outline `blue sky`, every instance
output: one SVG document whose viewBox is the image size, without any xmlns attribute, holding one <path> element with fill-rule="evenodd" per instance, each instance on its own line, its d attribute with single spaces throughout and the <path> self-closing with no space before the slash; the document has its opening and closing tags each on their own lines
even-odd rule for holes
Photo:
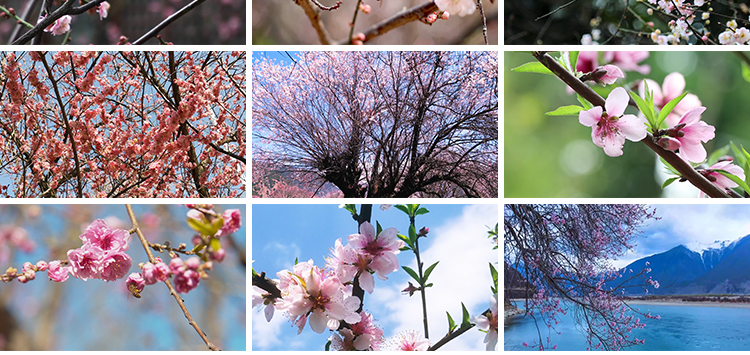
<svg viewBox="0 0 750 355">
<path fill-rule="evenodd" d="M 446 310 L 450 312 L 454 319 L 460 322 L 462 301 L 473 316 L 489 308 L 491 280 L 488 263 L 499 261 L 499 251 L 494 249 L 487 236 L 488 227 L 494 228 L 499 219 L 498 205 L 444 205 L 422 205 L 431 212 L 416 218 L 417 229 L 423 226 L 431 227 L 427 239 L 420 238 L 421 257 L 426 266 L 440 260 L 429 279 L 436 285 L 428 290 L 426 298 L 431 339 L 436 341 L 447 332 Z M 341 238 L 346 245 L 346 237 L 357 232 L 357 225 L 348 212 L 332 204 L 279 205 L 256 205 L 252 205 L 252 251 L 253 267 L 257 272 L 264 271 L 274 279 L 277 271 L 291 268 L 296 257 L 301 261 L 313 259 L 315 265 L 323 266 L 336 239 Z M 412 329 L 422 331 L 421 303 L 417 294 L 410 298 L 400 292 L 411 278 L 402 270 L 389 275 L 389 280 L 383 281 L 376 278 L 374 293 L 365 295 L 365 310 L 373 314 L 377 325 L 384 329 L 386 339 L 401 331 Z M 307 326 L 300 335 L 283 314 L 277 312 L 272 321 L 267 323 L 260 307 L 252 311 L 252 350 L 323 350 L 330 333 L 316 334 Z M 383 228 L 394 227 L 403 233 L 408 230 L 408 216 L 394 208 L 383 212 L 374 204 L 372 220 L 378 220 Z M 471 330 L 446 345 L 443 350 L 484 350 L 483 340 L 485 335 L 477 330 Z M 398 255 L 400 264 L 416 268 L 414 253 L 403 252 Z"/>
<path fill-rule="evenodd" d="M 720 204 L 673 204 L 669 205 L 651 205 L 656 208 L 656 214 L 661 220 L 650 220 L 643 228 L 643 237 L 637 239 L 637 246 L 616 262 L 615 266 L 622 267 L 635 260 L 650 255 L 668 250 L 678 245 L 692 243 L 709 244 L 718 240 L 735 240 L 750 234 L 750 205 L 734 204 L 730 205 Z"/>
<path fill-rule="evenodd" d="M 190 326 L 166 287 L 160 283 L 146 287 L 140 300 L 128 294 L 123 278 L 112 283 L 94 279 L 85 281 L 71 277 L 63 283 L 51 282 L 45 272 L 38 272 L 35 280 L 25 284 L 15 282 L 0 284 L 0 294 L 8 298 L 0 306 L 10 307 L 13 315 L 27 335 L 40 328 L 45 319 L 51 319 L 52 332 L 51 345 L 55 350 L 204 350 L 205 345 Z M 3 271 L 10 266 L 20 269 L 23 262 L 47 261 L 65 259 L 66 251 L 82 246 L 78 236 L 91 221 L 102 218 L 111 226 L 121 223 L 120 228 L 127 229 L 131 226 L 125 207 L 119 205 L 41 205 L 41 214 L 35 218 L 29 217 L 29 207 L 24 205 L 0 206 L 0 228 L 11 223 L 22 226 L 37 246 L 33 253 L 14 252 L 11 259 L 3 259 L 4 245 L 0 244 L 0 265 Z M 225 350 L 246 350 L 246 279 L 244 267 L 238 262 L 237 253 L 227 248 L 227 256 L 223 263 L 214 266 L 209 279 L 201 280 L 199 287 L 189 293 L 181 295 L 194 318 L 207 334 Z M 148 240 L 161 243 L 168 240 L 175 245 L 181 243 L 189 244 L 193 234 L 185 222 L 187 208 L 180 205 L 140 205 L 132 206 Z M 216 212 L 231 208 L 241 209 L 243 226 L 233 237 L 240 250 L 246 250 L 247 213 L 244 205 L 216 205 Z M 130 272 L 138 272 L 138 263 L 148 261 L 138 239 L 131 239 L 128 254 L 133 259 Z M 150 225 L 142 218 L 145 213 L 153 213 L 161 217 L 159 226 Z M 169 259 L 168 254 L 162 254 L 162 258 Z"/>
</svg>

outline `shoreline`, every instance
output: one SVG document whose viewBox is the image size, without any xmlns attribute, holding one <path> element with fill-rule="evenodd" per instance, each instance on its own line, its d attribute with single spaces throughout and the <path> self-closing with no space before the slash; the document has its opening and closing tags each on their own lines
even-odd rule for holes
<svg viewBox="0 0 750 355">
<path fill-rule="evenodd" d="M 707 307 L 730 308 L 750 308 L 750 303 L 737 303 L 727 302 L 705 301 L 691 301 L 669 300 L 632 300 L 623 300 L 624 303 L 635 305 L 658 305 L 681 306 L 700 306 Z"/>
</svg>

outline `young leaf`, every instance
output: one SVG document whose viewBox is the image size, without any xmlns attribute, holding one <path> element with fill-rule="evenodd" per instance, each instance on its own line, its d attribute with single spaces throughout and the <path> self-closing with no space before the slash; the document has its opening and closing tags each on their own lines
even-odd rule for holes
<svg viewBox="0 0 750 355">
<path fill-rule="evenodd" d="M 424 280 L 427 281 L 429 276 L 435 267 L 439 262 L 440 261 L 437 261 L 429 267 L 427 268 L 424 274 Z"/>
<path fill-rule="evenodd" d="M 424 288 L 432 287 L 433 285 L 433 283 L 429 283 L 425 285 Z"/>
<path fill-rule="evenodd" d="M 679 179 L 679 177 L 673 177 L 668 179 L 662 184 L 661 188 L 663 189 L 671 184 L 675 181 Z"/>
<path fill-rule="evenodd" d="M 380 234 L 382 231 L 383 230 L 381 225 L 380 225 L 378 221 L 376 221 L 376 236 L 380 235 Z"/>
<path fill-rule="evenodd" d="M 667 117 L 673 110 L 676 106 L 688 93 L 686 92 L 681 95 L 675 98 L 669 102 L 663 107 L 658 116 L 656 129 L 658 129 Z"/>
<path fill-rule="evenodd" d="M 394 205 L 394 207 L 402 211 L 408 215 L 409 215 L 409 211 L 407 207 L 406 206 L 397 204 L 398 205 Z"/>
<path fill-rule="evenodd" d="M 456 326 L 456 325 L 453 319 L 449 313 L 449 312 L 446 311 L 447 316 L 448 320 L 449 328 L 449 333 L 451 333 L 455 330 Z"/>
<path fill-rule="evenodd" d="M 747 160 L 748 162 L 748 159 L 740 149 L 731 141 L 730 140 L 730 145 L 731 149 L 736 157 L 737 157 L 737 161 L 738 165 L 744 165 Z M 718 159 L 720 156 L 716 158 L 718 162 Z M 711 163 L 709 166 L 712 165 Z"/>
<path fill-rule="evenodd" d="M 356 215 L 357 214 L 356 209 L 356 205 L 354 204 L 345 204 L 343 208 L 351 213 L 352 215 Z"/>
<path fill-rule="evenodd" d="M 554 110 L 555 111 L 546 112 L 545 115 L 554 116 L 578 116 L 580 111 L 584 110 L 584 107 L 579 106 L 575 105 L 569 105 L 567 106 L 562 106 Z"/>
<path fill-rule="evenodd" d="M 578 100 L 583 106 L 586 110 L 593 108 L 593 105 L 584 98 L 578 94 L 577 93 L 577 98 Z"/>
<path fill-rule="evenodd" d="M 405 242 L 408 247 L 406 250 L 413 249 L 413 245 L 408 237 L 405 236 L 400 234 L 397 234 L 397 237 L 403 241 Z M 404 250 L 403 247 L 402 250 Z"/>
<path fill-rule="evenodd" d="M 413 249 L 414 247 L 418 237 L 416 233 L 416 229 L 415 229 L 414 225 L 410 225 L 409 230 L 409 234 L 410 244 L 409 244 Z"/>
<path fill-rule="evenodd" d="M 538 73 L 554 75 L 550 70 L 545 67 L 542 63 L 538 62 L 529 62 L 515 68 L 511 69 L 511 71 L 518 72 L 523 72 Z"/>
<path fill-rule="evenodd" d="M 630 95 L 633 99 L 641 112 L 646 118 L 652 130 L 658 129 L 654 115 L 653 110 L 653 106 L 651 106 L 649 110 L 649 104 L 641 98 L 634 92 L 630 91 Z"/>
<path fill-rule="evenodd" d="M 682 174 L 678 171 L 673 167 L 665 160 L 661 157 L 660 156 L 660 160 L 665 167 L 672 175 L 676 175 L 680 176 Z"/>
<path fill-rule="evenodd" d="M 469 322 L 470 317 L 469 313 L 464 304 L 462 303 L 461 302 L 463 315 L 462 320 L 462 327 L 470 325 L 470 320 Z"/>
<path fill-rule="evenodd" d="M 728 154 L 730 149 L 729 145 L 724 146 L 724 147 L 717 149 L 713 152 L 711 154 L 708 158 L 707 161 L 707 165 L 710 166 L 717 162 L 719 158 Z M 739 161 L 739 156 L 738 159 Z"/>
<path fill-rule="evenodd" d="M 489 263 L 491 276 L 493 280 L 494 285 L 494 289 L 496 290 L 498 286 L 498 273 L 493 264 L 491 262 Z M 494 292 L 492 293 L 496 293 L 498 292 Z"/>
<path fill-rule="evenodd" d="M 325 345 L 325 351 L 330 351 L 331 341 L 329 340 Z"/>
<path fill-rule="evenodd" d="M 298 263 L 298 259 L 299 258 L 295 257 L 294 265 L 297 265 Z"/>
<path fill-rule="evenodd" d="M 574 75 L 576 71 L 577 61 L 579 55 L 579 51 L 570 51 L 570 61 L 572 68 Z"/>
<path fill-rule="evenodd" d="M 406 266 L 402 266 L 403 269 L 421 286 L 422 284 L 417 273 L 412 269 Z"/>
<path fill-rule="evenodd" d="M 421 207 L 422 208 L 417 209 L 415 213 L 415 216 L 420 215 L 426 214 L 430 211 L 425 208 Z"/>
<path fill-rule="evenodd" d="M 210 248 L 214 251 L 219 251 L 217 250 L 221 249 L 221 244 L 218 238 L 216 238 L 212 237 L 211 239 L 210 237 L 210 242 L 209 244 Z"/>
<path fill-rule="evenodd" d="M 716 169 L 718 170 L 713 170 L 723 175 L 739 185 L 743 190 L 749 194 L 750 194 L 750 187 L 741 179 L 735 175 L 732 174 L 726 171 L 721 169 Z"/>
</svg>

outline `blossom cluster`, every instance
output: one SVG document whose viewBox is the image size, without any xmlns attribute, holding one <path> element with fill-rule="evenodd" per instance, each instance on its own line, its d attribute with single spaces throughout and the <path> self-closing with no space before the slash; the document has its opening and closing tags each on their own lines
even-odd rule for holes
<svg viewBox="0 0 750 355">
<path fill-rule="evenodd" d="M 102 220 L 97 220 L 88 226 L 80 238 L 83 242 L 82 247 L 67 251 L 68 261 L 68 266 L 61 266 L 61 261 L 52 261 L 49 266 L 48 275 L 53 281 L 62 282 L 68 279 L 68 274 L 85 281 L 89 279 L 101 279 L 107 281 L 114 281 L 125 276 L 131 267 L 131 258 L 125 253 L 129 248 L 128 243 L 131 235 L 126 230 L 112 229 Z"/>
<path fill-rule="evenodd" d="M 73 18 L 69 15 L 64 15 L 56 20 L 51 24 L 44 29 L 44 32 L 48 32 L 54 35 L 61 35 L 66 33 L 70 31 L 70 24 Z M 102 20 L 108 16 L 110 5 L 106 0 L 100 4 L 96 8 L 95 12 L 99 14 L 100 20 Z M 41 21 L 43 18 L 38 19 Z"/>
</svg>

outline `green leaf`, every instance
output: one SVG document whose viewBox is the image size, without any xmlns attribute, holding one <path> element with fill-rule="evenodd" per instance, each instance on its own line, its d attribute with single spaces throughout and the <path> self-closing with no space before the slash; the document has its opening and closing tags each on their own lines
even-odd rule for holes
<svg viewBox="0 0 750 355">
<path fill-rule="evenodd" d="M 743 62 L 742 65 L 742 76 L 745 81 L 750 82 L 750 68 L 747 64 Z"/>
<path fill-rule="evenodd" d="M 345 204 L 343 208 L 348 211 L 353 215 L 356 215 L 357 213 L 356 209 L 356 205 L 354 204 Z"/>
<path fill-rule="evenodd" d="M 440 262 L 438 261 L 427 268 L 424 274 L 424 281 L 426 282 L 429 276 L 433 270 L 437 265 Z"/>
<path fill-rule="evenodd" d="M 376 236 L 379 236 L 382 231 L 383 230 L 381 225 L 380 225 L 378 221 L 376 221 Z"/>
<path fill-rule="evenodd" d="M 462 327 L 470 325 L 470 320 L 469 322 L 470 317 L 469 313 L 464 304 L 462 303 L 461 302 L 463 315 L 462 320 Z"/>
<path fill-rule="evenodd" d="M 665 160 L 661 157 L 660 156 L 660 160 L 667 170 L 673 175 L 681 176 L 681 173 L 678 171 L 673 167 Z"/>
<path fill-rule="evenodd" d="M 415 211 L 415 216 L 421 215 L 429 213 L 429 212 L 430 211 L 425 208 L 422 207 Z"/>
<path fill-rule="evenodd" d="M 414 225 L 410 225 L 409 230 L 409 238 L 411 243 L 410 244 L 411 247 L 414 248 L 416 242 L 418 237 L 416 233 L 416 229 L 415 229 Z"/>
<path fill-rule="evenodd" d="M 448 320 L 449 329 L 449 333 L 452 333 L 455 329 L 457 327 L 453 319 L 449 313 L 449 312 L 446 311 L 447 316 Z"/>
<path fill-rule="evenodd" d="M 516 72 L 521 72 L 538 73 L 554 75 L 554 74 L 540 62 L 529 62 L 510 70 Z"/>
<path fill-rule="evenodd" d="M 325 345 L 325 351 L 330 351 L 331 341 L 329 340 Z"/>
<path fill-rule="evenodd" d="M 402 211 L 408 215 L 409 215 L 409 211 L 407 207 L 406 206 L 397 204 L 394 207 Z"/>
<path fill-rule="evenodd" d="M 209 222 L 207 219 L 201 220 L 197 220 L 192 218 L 188 218 L 187 221 L 189 226 L 193 229 L 199 233 L 204 236 L 214 236 L 223 225 L 225 219 L 221 218 L 216 219 L 213 223 Z"/>
<path fill-rule="evenodd" d="M 719 158 L 728 154 L 730 149 L 730 145 L 727 145 L 723 147 L 718 149 L 711 153 L 712 154 L 708 157 L 707 162 L 708 166 L 710 166 L 717 162 Z M 739 156 L 738 159 L 739 161 Z"/>
<path fill-rule="evenodd" d="M 295 257 L 294 265 L 297 265 L 298 263 L 298 259 L 299 258 Z"/>
<path fill-rule="evenodd" d="M 205 248 L 206 246 L 205 242 L 202 241 L 192 249 L 192 252 L 198 252 Z"/>
<path fill-rule="evenodd" d="M 570 62 L 572 67 L 572 71 L 575 75 L 577 64 L 577 60 L 579 55 L 579 51 L 570 51 Z"/>
<path fill-rule="evenodd" d="M 498 287 L 498 273 L 496 269 L 492 263 L 491 262 L 489 263 L 490 271 L 493 280 L 494 286 L 493 293 L 497 293 L 496 291 Z"/>
<path fill-rule="evenodd" d="M 667 117 L 673 110 L 676 106 L 688 93 L 686 92 L 681 95 L 673 99 L 664 106 L 660 112 L 658 116 L 657 123 L 657 130 Z"/>
<path fill-rule="evenodd" d="M 216 238 L 212 237 L 209 244 L 210 248 L 215 252 L 221 249 L 221 244 L 218 238 Z"/>
<path fill-rule="evenodd" d="M 741 179 L 735 175 L 732 174 L 726 171 L 721 169 L 716 169 L 718 170 L 713 170 L 725 176 L 731 180 L 739 185 L 743 190 L 749 194 L 750 194 L 750 187 Z"/>
<path fill-rule="evenodd" d="M 653 105 L 649 109 L 649 104 L 634 92 L 630 91 L 630 95 L 636 103 L 639 109 L 645 116 L 652 130 L 658 129 L 654 115 L 653 110 Z"/>
<path fill-rule="evenodd" d="M 424 288 L 431 287 L 433 286 L 433 283 L 429 283 L 425 285 L 424 284 Z"/>
<path fill-rule="evenodd" d="M 397 237 L 406 243 L 408 247 L 406 250 L 413 249 L 413 244 L 409 238 L 403 235 L 399 234 L 397 234 Z M 403 248 L 400 250 L 404 250 Z"/>
<path fill-rule="evenodd" d="M 579 94 L 577 94 L 577 98 L 578 100 L 583 106 L 586 110 L 593 108 L 593 105 Z"/>
<path fill-rule="evenodd" d="M 406 266 L 402 266 L 402 267 L 421 287 L 422 284 L 417 273 L 412 269 Z"/>
<path fill-rule="evenodd" d="M 661 188 L 663 189 L 671 184 L 675 181 L 679 179 L 679 177 L 673 177 L 668 179 L 662 184 Z"/>
<path fill-rule="evenodd" d="M 584 107 L 579 106 L 575 105 L 570 105 L 566 106 L 562 106 L 554 110 L 555 111 L 546 112 L 545 115 L 554 116 L 576 116 L 578 115 L 580 111 L 584 110 Z"/>
</svg>

